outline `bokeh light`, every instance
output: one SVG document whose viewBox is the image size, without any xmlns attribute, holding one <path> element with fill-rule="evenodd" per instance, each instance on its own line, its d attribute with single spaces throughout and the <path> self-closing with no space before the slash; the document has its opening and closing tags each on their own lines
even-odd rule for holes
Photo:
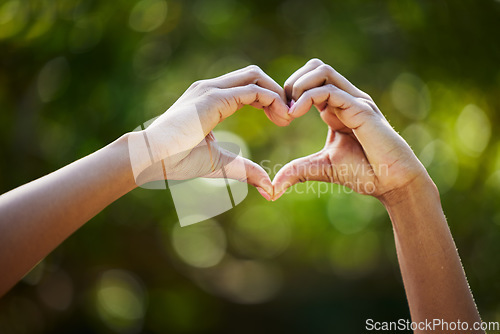
<svg viewBox="0 0 500 334">
<path fill-rule="evenodd" d="M 258 304 L 267 302 L 274 298 L 280 290 L 282 286 L 282 274 L 278 267 L 274 264 L 261 261 L 251 260 L 240 260 L 227 256 L 217 267 L 213 268 L 209 271 L 196 273 L 195 280 L 200 286 L 209 292 L 222 297 L 235 303 L 244 304 Z"/>
<path fill-rule="evenodd" d="M 55 310 L 62 311 L 66 310 L 72 304 L 74 292 L 73 282 L 70 276 L 64 270 L 58 270 L 54 272 L 46 275 L 37 287 L 38 295 L 45 305 Z"/>
<path fill-rule="evenodd" d="M 135 4 L 130 14 L 129 24 L 132 29 L 141 32 L 150 32 L 156 29 L 163 24 L 167 14 L 167 2 L 163 0 L 141 0 Z"/>
<path fill-rule="evenodd" d="M 284 212 L 275 209 L 269 206 L 261 206 L 257 205 L 248 209 L 230 226 L 229 233 L 229 237 L 232 246 L 239 254 L 252 258 L 272 258 L 281 254 L 290 244 L 292 232 L 292 227 L 288 215 Z"/>
<path fill-rule="evenodd" d="M 417 157 L 421 158 L 421 154 L 424 149 L 433 139 L 432 133 L 428 126 L 424 123 L 412 123 L 400 133 L 410 146 L 417 156 Z"/>
<path fill-rule="evenodd" d="M 58 57 L 47 62 L 41 70 L 38 76 L 37 87 L 38 85 L 38 91 L 40 98 L 43 102 L 49 102 L 55 98 L 64 91 L 69 82 L 70 76 L 70 69 L 67 60 L 63 57 Z"/>
<path fill-rule="evenodd" d="M 127 333 L 137 333 L 141 331 L 143 319 L 147 306 L 146 295 L 141 281 L 133 274 L 127 271 L 117 269 L 113 269 L 104 272 L 98 282 L 96 288 L 96 306 L 100 317 L 110 328 L 118 332 Z"/>
<path fill-rule="evenodd" d="M 103 24 L 101 20 L 98 16 L 93 17 L 85 17 L 80 19 L 76 21 L 73 29 L 70 34 L 68 43 L 71 51 L 75 53 L 79 53 L 88 52 L 98 44 L 102 36 L 103 32 Z"/>
<path fill-rule="evenodd" d="M 0 0 L 0 121 L 4 128 L 0 133 L 0 185 L 2 193 L 51 172 L 102 147 L 168 109 L 194 81 L 212 78 L 251 64 L 257 64 L 280 85 L 311 58 L 319 57 L 372 97 L 391 125 L 407 140 L 439 188 L 442 204 L 483 320 L 500 320 L 500 267 L 494 259 L 500 251 L 500 143 L 496 124 L 500 124 L 500 43 L 498 37 L 500 2 L 492 0 L 435 1 L 401 0 L 362 4 L 358 1 L 294 0 L 267 2 L 244 0 L 185 1 L 177 0 L 92 1 L 88 0 Z M 398 266 L 391 223 L 382 205 L 375 199 L 335 185 L 312 182 L 297 185 L 276 202 L 266 202 L 251 185 L 242 202 L 225 213 L 192 226 L 180 227 L 171 189 L 156 190 L 136 189 L 107 207 L 24 277 L 22 281 L 0 300 L 0 333 L 144 333 L 324 332 L 361 333 L 364 318 L 395 320 L 410 317 Z M 315 109 L 285 127 L 276 127 L 261 110 L 245 106 L 216 126 L 218 141 L 238 144 L 244 156 L 263 166 L 272 179 L 281 166 L 294 159 L 322 149 L 328 129 Z M 197 198 L 189 190 L 180 197 L 197 220 L 196 208 L 214 207 L 211 196 Z M 196 190 L 227 191 L 225 182 L 214 188 L 214 180 L 196 180 Z M 242 184 L 230 180 L 231 187 Z"/>
<path fill-rule="evenodd" d="M 399 112 L 400 112 L 411 119 L 418 120 L 424 119 L 428 114 L 430 107 L 430 95 L 427 86 L 415 75 L 408 73 L 401 73 L 392 84 L 391 93 L 392 101 Z"/>
<path fill-rule="evenodd" d="M 440 193 L 445 193 L 455 184 L 459 172 L 458 159 L 454 150 L 449 144 L 440 139 L 437 139 L 428 144 L 421 153 L 420 159 L 437 185 Z"/>
<path fill-rule="evenodd" d="M 378 265 L 378 261 L 380 254 L 380 243 L 379 238 L 375 232 L 371 231 L 368 231 L 349 236 L 341 235 L 331 241 L 330 259 L 332 268 L 338 275 L 350 277 L 358 277 L 370 273 Z"/>
<path fill-rule="evenodd" d="M 474 105 L 467 105 L 462 111 L 459 116 L 456 123 L 456 131 L 459 138 L 460 147 L 464 152 L 473 157 L 479 156 L 485 149 L 489 141 L 491 134 L 491 124 L 486 114 L 478 107 Z"/>
<path fill-rule="evenodd" d="M 173 228 L 171 237 L 174 249 L 178 256 L 188 265 L 199 268 L 207 268 L 217 265 L 222 259 L 225 254 L 227 241 L 226 236 L 224 231 L 215 220 L 211 219 L 203 222 L 203 224 L 199 224 L 182 227 L 177 225 Z"/>
<path fill-rule="evenodd" d="M 4 3 L 0 5 L 0 39 L 9 37 L 16 34 L 22 29 L 23 29 L 27 21 L 26 13 L 23 9 L 23 2 L 16 0 L 11 0 Z"/>
<path fill-rule="evenodd" d="M 372 221 L 373 223 L 375 216 L 384 213 L 379 202 L 375 199 L 365 195 L 361 195 L 353 192 L 351 189 L 342 187 L 335 187 L 336 191 L 331 194 L 327 207 L 329 220 L 334 227 L 340 232 L 344 234 L 351 234 L 364 230 Z"/>
<path fill-rule="evenodd" d="M 167 42 L 160 40 L 156 41 L 150 41 L 145 43 L 140 47 L 136 51 L 133 62 L 135 72 L 139 78 L 153 79 L 158 78 L 164 74 L 164 70 L 171 52 L 170 46 Z"/>
</svg>

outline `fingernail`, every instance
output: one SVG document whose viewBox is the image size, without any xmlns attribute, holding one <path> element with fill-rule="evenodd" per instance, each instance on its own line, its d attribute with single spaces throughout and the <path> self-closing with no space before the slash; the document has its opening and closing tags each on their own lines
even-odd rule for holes
<svg viewBox="0 0 500 334">
<path fill-rule="evenodd" d="M 288 114 L 292 114 L 294 110 L 295 100 L 292 99 L 291 101 L 290 99 Z"/>
<path fill-rule="evenodd" d="M 263 189 L 259 187 L 256 187 L 259 192 L 267 201 L 271 201 L 271 195 L 268 193 Z"/>
</svg>

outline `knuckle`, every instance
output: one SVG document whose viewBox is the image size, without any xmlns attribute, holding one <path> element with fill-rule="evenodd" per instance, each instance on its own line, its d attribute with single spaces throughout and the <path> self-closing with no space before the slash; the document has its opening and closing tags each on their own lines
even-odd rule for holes
<svg viewBox="0 0 500 334">
<path fill-rule="evenodd" d="M 207 89 L 200 92 L 200 96 L 209 96 L 213 98 L 219 99 L 224 97 L 224 95 L 220 89 Z"/>
<path fill-rule="evenodd" d="M 197 89 L 202 89 L 207 88 L 208 85 L 207 80 L 198 80 L 191 84 L 190 89 L 194 90 Z"/>
<path fill-rule="evenodd" d="M 302 93 L 300 97 L 302 99 L 309 100 L 307 99 L 312 99 L 313 97 L 313 93 L 310 91 L 306 91 Z"/>
<path fill-rule="evenodd" d="M 332 92 L 336 92 L 335 91 L 339 90 L 339 88 L 333 84 L 330 83 L 323 86 L 328 90 Z"/>
<path fill-rule="evenodd" d="M 259 91 L 260 89 L 260 88 L 257 84 L 253 83 L 249 84 L 246 86 L 252 91 Z"/>
<path fill-rule="evenodd" d="M 322 64 L 318 66 L 318 71 L 319 71 L 323 74 L 329 74 L 333 72 L 334 71 L 332 67 L 330 65 L 326 64 Z"/>
<path fill-rule="evenodd" d="M 372 97 L 368 94 L 364 92 L 361 92 L 360 94 L 360 98 L 361 98 L 367 101 L 370 105 L 374 105 L 374 103 Z"/>
<path fill-rule="evenodd" d="M 261 88 L 260 86 L 259 89 L 260 90 L 261 90 L 266 93 L 271 97 L 273 101 L 279 99 L 280 99 L 280 98 L 279 94 L 273 91 L 266 90 Z"/>
<path fill-rule="evenodd" d="M 360 99 L 362 105 L 366 106 L 365 107 L 364 109 L 367 109 L 367 111 L 373 112 L 375 113 L 378 109 L 375 103 L 370 99 L 366 99 L 362 98 L 364 99 Z"/>
<path fill-rule="evenodd" d="M 350 112 L 351 117 L 353 124 L 354 127 L 357 127 L 364 123 L 368 120 L 371 120 L 375 118 L 378 118 L 379 116 L 376 110 L 371 106 L 367 103 L 363 102 L 360 102 L 353 106 L 351 111 Z"/>
<path fill-rule="evenodd" d="M 247 66 L 246 70 L 250 76 L 255 77 L 256 77 L 260 76 L 263 72 L 259 66 L 255 65 L 251 65 Z"/>
<path fill-rule="evenodd" d="M 201 80 L 198 80 L 196 81 L 191 84 L 190 89 L 194 89 L 198 87 L 201 83 Z"/>
<path fill-rule="evenodd" d="M 316 67 L 320 66 L 324 64 L 320 59 L 316 58 L 314 58 L 310 59 L 307 63 L 309 65 L 316 66 Z"/>
<path fill-rule="evenodd" d="M 310 91 L 304 91 L 301 95 L 301 96 L 297 98 L 295 104 L 297 104 L 297 102 L 300 98 L 301 103 L 300 107 L 303 108 L 302 101 L 304 101 L 303 103 L 313 102 L 313 96 Z M 294 106 L 295 109 L 296 111 L 298 106 Z"/>
</svg>

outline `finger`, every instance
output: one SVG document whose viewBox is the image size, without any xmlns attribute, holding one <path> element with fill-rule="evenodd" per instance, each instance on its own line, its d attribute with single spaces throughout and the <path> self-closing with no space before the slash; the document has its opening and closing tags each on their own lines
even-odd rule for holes
<svg viewBox="0 0 500 334">
<path fill-rule="evenodd" d="M 390 127 L 384 117 L 373 102 L 367 100 L 354 97 L 346 92 L 333 85 L 329 84 L 324 86 L 311 89 L 303 93 L 292 109 L 291 112 L 294 118 L 304 114 L 313 106 L 327 105 L 319 111 L 333 113 L 334 117 L 321 117 L 325 120 L 331 119 L 336 121 L 338 119 L 346 128 L 351 129 L 357 138 L 363 146 L 368 145 L 375 132 L 382 130 L 385 131 L 387 127 Z M 339 128 L 338 124 L 328 124 L 334 128 Z"/>
<path fill-rule="evenodd" d="M 247 183 L 256 187 L 261 195 L 268 200 L 270 200 L 274 194 L 273 189 L 272 183 L 269 176 L 263 168 L 254 162 L 248 159 L 239 156 L 236 160 L 242 160 L 245 166 L 246 174 L 246 181 Z"/>
<path fill-rule="evenodd" d="M 368 94 L 365 93 L 356 87 L 344 77 L 329 65 L 323 64 L 306 73 L 296 80 L 292 88 L 292 99 L 298 100 L 303 93 L 303 92 L 313 88 L 328 84 L 332 84 L 353 96 L 366 99 L 371 99 Z"/>
<path fill-rule="evenodd" d="M 279 126 L 287 126 L 292 119 L 288 114 L 288 108 L 277 93 L 253 84 L 223 89 L 212 88 L 193 104 L 187 104 L 174 113 L 165 113 L 164 120 L 172 124 L 173 131 L 165 132 L 162 127 L 154 127 L 154 123 L 148 129 L 147 135 L 150 140 L 151 150 L 155 156 L 159 156 L 158 161 L 162 158 L 180 152 L 185 152 L 194 147 L 204 139 L 208 133 L 226 118 L 245 105 L 256 105 L 265 110 L 270 120 Z M 171 145 L 167 148 L 164 143 L 172 142 L 172 138 L 176 138 Z"/>
<path fill-rule="evenodd" d="M 219 155 L 215 171 L 204 177 L 219 178 L 227 178 L 245 182 L 256 187 L 261 195 L 269 201 L 273 195 L 273 187 L 269 176 L 261 166 L 250 160 L 225 149 L 219 148 Z"/>
<path fill-rule="evenodd" d="M 295 83 L 298 79 L 307 73 L 324 64 L 322 61 L 316 58 L 314 58 L 310 60 L 302 67 L 295 72 L 285 81 L 284 88 L 285 93 L 288 101 L 292 100 L 292 90 Z"/>
<path fill-rule="evenodd" d="M 218 90 L 218 91 L 214 93 L 215 97 L 225 102 L 224 108 L 218 110 L 221 112 L 220 117 L 224 119 L 245 105 L 253 105 L 264 110 L 271 121 L 279 126 L 285 126 L 289 124 L 292 119 L 288 113 L 288 107 L 277 93 L 253 84 L 250 84 L 245 86 L 241 86 Z"/>
<path fill-rule="evenodd" d="M 219 88 L 227 88 L 239 86 L 244 86 L 250 84 L 254 84 L 272 91 L 278 94 L 282 100 L 286 103 L 286 97 L 283 88 L 261 69 L 255 65 L 251 65 L 244 68 L 207 81 L 214 87 Z"/>
<path fill-rule="evenodd" d="M 286 118 L 281 115 L 279 115 L 275 112 L 273 112 L 270 108 L 266 107 L 258 107 L 256 108 L 263 109 L 267 117 L 276 125 L 281 126 L 285 126 L 289 125 L 292 119 L 291 117 L 286 117 Z M 286 111 L 288 112 L 288 108 Z"/>
<path fill-rule="evenodd" d="M 273 201 L 277 199 L 290 187 L 298 183 L 309 181 L 326 181 L 333 182 L 325 171 L 328 167 L 327 162 L 321 157 L 321 153 L 319 152 L 312 155 L 294 160 L 285 165 L 277 174 L 273 180 L 274 192 Z"/>
</svg>

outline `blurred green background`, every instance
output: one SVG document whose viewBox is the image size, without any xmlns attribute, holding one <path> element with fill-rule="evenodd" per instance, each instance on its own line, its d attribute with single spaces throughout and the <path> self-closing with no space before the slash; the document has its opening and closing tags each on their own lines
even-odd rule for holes
<svg viewBox="0 0 500 334">
<path fill-rule="evenodd" d="M 440 189 L 444 207 L 483 320 L 500 322 L 500 143 L 495 124 L 500 122 L 500 1 L 450 1 L 319 1 L 222 0 L 206 1 L 153 0 L 125 1 L 65 0 L 57 1 L 1 0 L 0 5 L 0 120 L 4 128 L 0 133 L 0 187 L 1 193 L 48 173 L 94 151 L 167 109 L 193 81 L 217 76 L 250 64 L 257 64 L 280 84 L 312 56 L 329 63 L 372 97 L 424 163 Z M 381 205 L 372 198 L 351 194 L 339 187 L 316 184 L 305 193 L 304 183 L 275 203 L 268 203 L 251 187 L 245 201 L 232 210 L 203 223 L 180 229 L 169 191 L 136 189 L 111 205 L 61 245 L 0 301 L 0 333 L 362 333 L 367 317 L 383 322 L 410 317 L 397 262 L 391 224 Z M 261 111 L 246 107 L 216 128 L 234 133 L 247 143 L 251 158 L 271 169 L 272 178 L 282 163 L 322 148 L 327 129 L 315 111 L 284 128 L 275 127 Z"/>
</svg>

